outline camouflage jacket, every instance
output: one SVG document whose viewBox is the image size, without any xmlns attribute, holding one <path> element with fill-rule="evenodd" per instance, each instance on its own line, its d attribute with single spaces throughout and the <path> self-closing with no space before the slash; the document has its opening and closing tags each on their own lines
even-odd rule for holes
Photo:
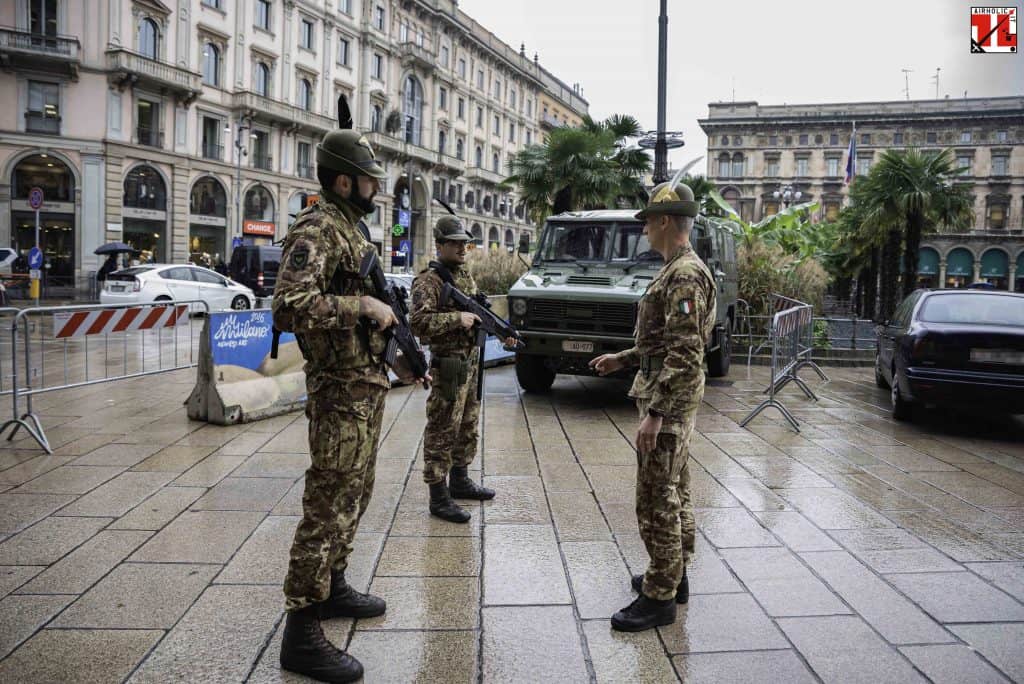
<svg viewBox="0 0 1024 684">
<path fill-rule="evenodd" d="M 327 381 L 360 381 L 388 387 L 389 383 L 382 359 L 385 342 L 384 335 L 359 318 L 359 297 L 373 292 L 368 282 L 359 278 L 360 261 L 367 250 L 373 249 L 356 226 L 359 211 L 346 203 L 336 204 L 322 197 L 317 203 L 300 212 L 284 241 L 272 306 L 275 326 L 281 330 L 294 332 L 306 362 L 307 390 L 313 393 Z"/>
<path fill-rule="evenodd" d="M 461 314 L 454 306 L 438 307 L 444 281 L 434 269 L 426 269 L 417 276 L 412 287 L 412 306 L 410 321 L 413 332 L 429 347 L 433 356 L 451 356 L 456 355 L 467 356 L 472 352 L 475 345 L 475 332 L 461 328 Z M 475 282 L 465 266 L 449 266 L 456 287 L 466 295 L 474 295 L 477 291 Z"/>
<path fill-rule="evenodd" d="M 638 372 L 630 391 L 630 397 L 649 400 L 651 409 L 661 413 L 670 421 L 682 421 L 686 412 L 698 406 L 703 394 L 704 380 L 703 366 L 705 343 L 710 336 L 716 321 L 716 288 L 712 274 L 688 244 L 676 251 L 653 280 L 640 302 L 635 335 L 635 346 L 618 354 L 618 358 L 631 367 L 639 365 L 642 357 L 659 357 L 662 367 L 648 373 Z"/>
</svg>

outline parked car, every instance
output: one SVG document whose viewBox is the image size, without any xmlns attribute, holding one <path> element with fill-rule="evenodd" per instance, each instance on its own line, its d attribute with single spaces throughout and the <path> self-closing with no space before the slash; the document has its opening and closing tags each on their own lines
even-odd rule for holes
<svg viewBox="0 0 1024 684">
<path fill-rule="evenodd" d="M 229 276 L 236 281 L 252 289 L 257 297 L 268 297 L 272 296 L 276 281 L 280 263 L 282 251 L 281 247 L 270 245 L 241 246 L 234 249 L 229 266 Z"/>
<path fill-rule="evenodd" d="M 251 309 L 255 304 L 255 295 L 251 289 L 219 274 L 209 269 L 192 265 L 147 264 L 117 271 L 109 275 L 99 296 L 102 304 L 145 304 L 175 300 L 201 300 L 207 303 L 210 311 L 229 309 L 238 310 Z"/>
<path fill-rule="evenodd" d="M 875 371 L 876 385 L 890 390 L 893 417 L 898 420 L 911 419 L 916 405 L 968 405 L 1002 413 L 1024 413 L 1024 294 L 985 290 L 917 290 L 898 306 L 891 320 L 878 327 Z"/>
</svg>

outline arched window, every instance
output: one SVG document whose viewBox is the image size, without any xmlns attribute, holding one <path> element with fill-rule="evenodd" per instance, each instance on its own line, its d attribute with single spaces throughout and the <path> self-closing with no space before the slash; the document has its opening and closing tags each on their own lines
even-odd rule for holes
<svg viewBox="0 0 1024 684">
<path fill-rule="evenodd" d="M 313 91 L 311 83 L 308 79 L 302 78 L 299 82 L 299 105 L 303 110 L 311 111 L 313 107 Z"/>
<path fill-rule="evenodd" d="M 438 149 L 441 154 L 446 153 L 446 146 L 447 136 L 444 130 L 438 132 Z"/>
<path fill-rule="evenodd" d="M 728 136 L 722 136 L 720 142 L 721 145 L 726 146 L 729 144 L 729 140 Z"/>
<path fill-rule="evenodd" d="M 482 147 L 478 145 L 475 149 L 475 167 L 482 167 L 483 152 Z"/>
<path fill-rule="evenodd" d="M 456 158 L 460 160 L 464 159 L 464 142 L 461 138 L 457 139 L 456 146 Z"/>
<path fill-rule="evenodd" d="M 414 76 L 409 76 L 405 80 L 403 92 L 403 113 L 405 125 L 405 141 L 419 146 L 421 138 L 421 124 L 423 100 L 422 88 L 418 80 Z"/>
<path fill-rule="evenodd" d="M 739 178 L 745 176 L 744 169 L 745 166 L 744 161 L 744 156 L 738 153 L 733 155 L 732 160 L 732 177 Z"/>
<path fill-rule="evenodd" d="M 215 86 L 219 86 L 220 82 L 220 51 L 216 46 L 209 42 L 205 44 L 203 54 L 203 82 L 208 85 Z"/>
<path fill-rule="evenodd" d="M 465 204 L 470 208 L 475 208 L 475 196 L 473 191 L 467 191 L 464 197 Z"/>
<path fill-rule="evenodd" d="M 728 154 L 724 153 L 718 157 L 718 176 L 724 178 L 730 177 L 730 159 Z"/>
<path fill-rule="evenodd" d="M 158 59 L 158 28 L 156 22 L 148 18 L 144 18 L 139 22 L 138 31 L 138 49 L 140 54 L 151 59 Z"/>
<path fill-rule="evenodd" d="M 488 237 L 488 245 L 489 249 L 494 250 L 498 249 L 500 247 L 499 234 L 497 227 L 492 226 L 489 230 Z"/>
<path fill-rule="evenodd" d="M 255 89 L 258 94 L 265 97 L 269 97 L 270 93 L 270 68 L 264 63 L 261 62 L 256 64 L 254 77 Z"/>
<path fill-rule="evenodd" d="M 123 203 L 125 207 L 149 209 L 161 211 L 166 211 L 166 186 L 161 176 L 153 167 L 146 165 L 135 166 L 126 176 L 123 189 Z"/>
<path fill-rule="evenodd" d="M 514 233 L 511 229 L 506 229 L 505 234 L 505 245 L 506 249 L 510 252 L 514 251 L 515 244 Z"/>
<path fill-rule="evenodd" d="M 499 153 L 495 152 L 492 157 L 492 170 L 496 173 L 498 173 L 500 169 L 500 158 Z"/>
<path fill-rule="evenodd" d="M 473 224 L 471 231 L 473 237 L 473 241 L 476 246 L 483 246 L 482 230 L 480 224 Z"/>
<path fill-rule="evenodd" d="M 380 132 L 382 121 L 382 106 L 374 104 L 372 108 L 370 127 L 373 132 Z"/>
<path fill-rule="evenodd" d="M 211 176 L 204 176 L 194 183 L 190 197 L 190 214 L 220 217 L 226 217 L 227 202 L 225 188 L 218 180 Z"/>
<path fill-rule="evenodd" d="M 244 206 L 244 219 L 267 221 L 275 221 L 274 202 L 273 197 L 268 190 L 261 185 L 255 185 L 248 190 L 245 195 Z"/>
</svg>

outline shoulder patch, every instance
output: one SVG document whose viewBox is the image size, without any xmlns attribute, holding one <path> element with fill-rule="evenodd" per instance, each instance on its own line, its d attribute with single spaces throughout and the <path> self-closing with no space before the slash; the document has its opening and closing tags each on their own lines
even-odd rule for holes
<svg viewBox="0 0 1024 684">
<path fill-rule="evenodd" d="M 307 247 L 303 246 L 299 246 L 291 253 L 290 262 L 291 267 L 296 270 L 301 270 L 305 268 L 308 262 L 309 253 Z"/>
<path fill-rule="evenodd" d="M 690 299 L 681 299 L 678 304 L 679 312 L 687 316 L 691 314 L 694 310 L 694 300 Z"/>
</svg>

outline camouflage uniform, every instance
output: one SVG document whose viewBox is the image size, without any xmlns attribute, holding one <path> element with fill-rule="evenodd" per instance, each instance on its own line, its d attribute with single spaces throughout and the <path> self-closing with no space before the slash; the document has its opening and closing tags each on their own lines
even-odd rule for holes
<svg viewBox="0 0 1024 684">
<path fill-rule="evenodd" d="M 412 309 L 410 321 L 413 332 L 430 348 L 434 382 L 426 404 L 427 424 L 424 439 L 424 480 L 428 485 L 444 481 L 452 466 L 468 466 L 476 456 L 479 435 L 478 430 L 480 403 L 476 395 L 476 377 L 479 365 L 479 348 L 475 345 L 476 333 L 461 326 L 461 312 L 451 306 L 439 307 L 439 300 L 444 282 L 435 269 L 425 269 L 416 279 L 412 288 Z M 477 293 L 476 285 L 466 266 L 447 265 L 457 289 L 469 296 Z"/>
<path fill-rule="evenodd" d="M 687 560 L 694 552 L 695 525 L 689 484 L 688 445 L 704 390 L 703 360 L 705 343 L 714 327 L 716 290 L 711 273 L 688 244 L 675 252 L 652 282 L 641 300 L 638 315 L 635 347 L 616 355 L 627 366 L 641 365 L 629 394 L 636 400 L 641 420 L 652 410 L 664 416 L 655 450 L 645 455 L 638 454 L 636 509 L 640 533 L 650 557 L 650 564 L 644 578 L 643 594 L 660 601 L 674 597 Z"/>
<path fill-rule="evenodd" d="M 295 533 L 285 585 L 286 607 L 290 612 L 329 598 L 331 571 L 344 571 L 359 520 L 369 503 L 374 483 L 376 454 L 385 396 L 389 383 L 382 359 L 386 338 L 359 318 L 359 296 L 371 294 L 370 285 L 358 277 L 362 254 L 373 248 L 356 226 L 362 211 L 327 190 L 317 203 L 300 213 L 285 239 L 273 302 L 274 322 L 279 329 L 294 331 L 305 360 L 311 465 L 306 473 L 303 500 L 303 517 Z"/>
</svg>

